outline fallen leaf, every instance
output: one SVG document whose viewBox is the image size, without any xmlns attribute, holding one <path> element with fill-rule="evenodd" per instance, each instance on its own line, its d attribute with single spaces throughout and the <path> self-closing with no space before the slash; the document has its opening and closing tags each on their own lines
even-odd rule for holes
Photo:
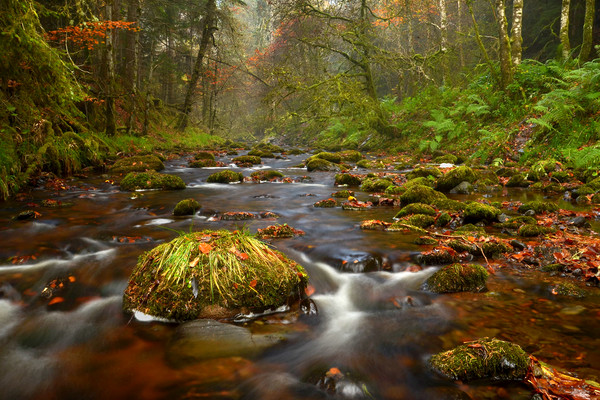
<svg viewBox="0 0 600 400">
<path fill-rule="evenodd" d="M 60 303 L 64 302 L 65 299 L 62 297 L 56 297 L 52 299 L 48 302 L 48 305 L 51 305 Z"/>
<path fill-rule="evenodd" d="M 312 285 L 308 285 L 305 289 L 305 294 L 308 296 L 310 296 L 315 293 L 315 289 Z"/>
<path fill-rule="evenodd" d="M 204 254 L 208 254 L 212 251 L 213 247 L 209 244 L 207 243 L 200 243 L 198 246 L 200 252 Z"/>
<path fill-rule="evenodd" d="M 254 288 L 254 286 L 255 288 L 257 284 L 257 280 L 256 279 L 252 280 L 249 284 L 250 286 Z"/>
</svg>

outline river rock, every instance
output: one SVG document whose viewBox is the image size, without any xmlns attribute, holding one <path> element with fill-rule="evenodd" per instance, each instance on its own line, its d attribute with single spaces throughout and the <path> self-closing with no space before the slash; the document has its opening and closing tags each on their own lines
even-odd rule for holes
<svg viewBox="0 0 600 400">
<path fill-rule="evenodd" d="M 451 194 L 470 194 L 474 192 L 474 188 L 472 184 L 466 181 L 463 181 L 452 189 L 450 191 Z"/>
</svg>

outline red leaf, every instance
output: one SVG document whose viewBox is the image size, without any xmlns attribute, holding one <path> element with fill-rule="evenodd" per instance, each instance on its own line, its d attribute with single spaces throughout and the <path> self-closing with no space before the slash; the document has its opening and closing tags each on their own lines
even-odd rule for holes
<svg viewBox="0 0 600 400">
<path fill-rule="evenodd" d="M 52 299 L 48 302 L 48 305 L 51 305 L 60 303 L 64 302 L 65 299 L 61 297 L 56 297 Z"/>
<path fill-rule="evenodd" d="M 213 247 L 209 244 L 207 243 L 200 243 L 198 246 L 200 252 L 204 254 L 208 254 L 212 251 Z"/>
<path fill-rule="evenodd" d="M 250 286 L 254 288 L 257 284 L 257 280 L 256 279 L 252 280 L 249 284 Z"/>
</svg>

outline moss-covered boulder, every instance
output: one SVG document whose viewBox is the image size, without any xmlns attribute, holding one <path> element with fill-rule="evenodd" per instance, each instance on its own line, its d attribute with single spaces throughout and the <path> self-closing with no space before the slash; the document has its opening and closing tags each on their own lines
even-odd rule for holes
<svg viewBox="0 0 600 400">
<path fill-rule="evenodd" d="M 546 201 L 532 201 L 521 205 L 518 210 L 520 213 L 524 213 L 532 209 L 536 214 L 540 214 L 544 212 L 554 212 L 558 210 L 558 204 Z"/>
<path fill-rule="evenodd" d="M 285 175 L 279 171 L 270 169 L 268 170 L 263 170 L 252 172 L 250 176 L 254 181 L 269 181 L 285 177 Z"/>
<path fill-rule="evenodd" d="M 318 158 L 314 158 L 307 162 L 306 167 L 308 172 L 315 171 L 337 171 L 341 168 L 336 164 L 326 160 Z"/>
<path fill-rule="evenodd" d="M 247 153 L 248 156 L 257 156 L 261 158 L 275 158 L 275 156 L 272 152 L 264 150 L 256 149 L 254 149 Z"/>
<path fill-rule="evenodd" d="M 533 217 L 529 216 L 518 216 L 516 217 L 509 218 L 506 222 L 493 224 L 496 227 L 502 229 L 504 228 L 509 229 L 517 229 L 521 226 L 525 224 L 537 224 L 537 220 Z"/>
<path fill-rule="evenodd" d="M 472 184 L 477 178 L 476 174 L 470 167 L 464 166 L 460 166 L 449 171 L 444 175 L 439 178 L 436 184 L 436 189 L 442 191 L 449 191 L 458 185 L 462 182 L 467 182 Z"/>
<path fill-rule="evenodd" d="M 337 203 L 335 199 L 331 198 L 323 200 L 317 202 L 313 204 L 314 207 L 323 208 L 332 208 L 337 206 Z"/>
<path fill-rule="evenodd" d="M 342 174 L 336 174 L 334 184 L 338 186 L 344 185 L 352 187 L 359 187 L 362 182 L 363 177 L 358 175 L 346 173 Z"/>
<path fill-rule="evenodd" d="M 408 204 L 415 203 L 433 204 L 435 201 L 440 200 L 446 199 L 446 196 L 442 193 L 437 191 L 430 187 L 422 185 L 415 185 L 407 189 L 401 196 L 401 204 L 404 206 Z"/>
<path fill-rule="evenodd" d="M 551 180 L 556 181 L 560 183 L 565 183 L 573 179 L 573 174 L 567 171 L 557 171 L 550 173 L 550 176 Z"/>
<path fill-rule="evenodd" d="M 398 186 L 392 185 L 387 187 L 384 193 L 388 196 L 397 196 L 403 194 L 405 191 L 406 193 L 406 188 L 402 186 Z"/>
<path fill-rule="evenodd" d="M 445 212 L 441 212 L 437 218 L 436 221 L 436 226 L 441 227 L 443 227 L 449 224 L 452 220 L 452 218 L 449 213 Z"/>
<path fill-rule="evenodd" d="M 309 160 L 318 159 L 326 160 L 335 164 L 339 164 L 342 162 L 342 158 L 339 154 L 327 152 L 320 152 L 310 157 Z"/>
<path fill-rule="evenodd" d="M 399 222 L 410 225 L 420 228 L 427 228 L 435 224 L 435 219 L 432 215 L 418 214 L 412 214 L 401 219 Z"/>
<path fill-rule="evenodd" d="M 233 158 L 232 162 L 236 164 L 237 165 L 246 165 L 250 164 L 255 165 L 261 164 L 262 161 L 260 157 L 256 156 L 248 155 L 244 155 L 246 156 L 241 156 Z"/>
<path fill-rule="evenodd" d="M 365 158 L 362 153 L 356 150 L 346 150 L 336 153 L 341 157 L 341 161 L 346 162 L 357 162 Z"/>
<path fill-rule="evenodd" d="M 452 164 L 457 164 L 458 158 L 458 157 L 452 154 L 446 154 L 435 157 L 433 160 L 434 163 L 441 164 L 445 163 Z"/>
<path fill-rule="evenodd" d="M 393 182 L 391 180 L 383 178 L 368 178 L 363 180 L 360 187 L 361 190 L 367 192 L 384 192 L 388 187 L 393 185 Z"/>
<path fill-rule="evenodd" d="M 433 216 L 436 215 L 436 210 L 429 205 L 421 203 L 412 203 L 405 206 L 396 214 L 394 218 L 401 218 L 413 214 L 421 214 Z"/>
<path fill-rule="evenodd" d="M 370 160 L 362 159 L 356 163 L 356 165 L 358 168 L 369 169 L 373 168 L 373 164 Z"/>
<path fill-rule="evenodd" d="M 334 198 L 346 198 L 346 199 L 352 196 L 354 196 L 354 191 L 348 190 L 342 190 L 333 193 L 330 195 Z"/>
<path fill-rule="evenodd" d="M 486 288 L 486 282 L 489 274 L 483 266 L 476 264 L 464 264 L 456 263 L 444 267 L 429 277 L 425 283 L 427 290 L 438 293 L 473 292 L 480 292 Z"/>
<path fill-rule="evenodd" d="M 503 380 L 523 380 L 526 376 L 529 366 L 529 357 L 519 345 L 496 339 L 484 338 L 475 341 L 467 342 L 451 350 L 433 355 L 428 363 L 433 370 L 452 380 L 471 381 L 480 379 Z"/>
<path fill-rule="evenodd" d="M 194 168 L 200 168 L 217 167 L 218 165 L 217 161 L 209 159 L 199 159 L 201 160 L 197 160 L 190 162 L 189 167 Z"/>
<path fill-rule="evenodd" d="M 524 188 L 529 186 L 532 182 L 527 179 L 527 175 L 522 173 L 518 173 L 510 177 L 506 184 L 507 187 L 520 187 Z"/>
<path fill-rule="evenodd" d="M 150 172 L 132 172 L 126 175 L 121 182 L 120 185 L 121 190 L 129 191 L 153 189 L 168 190 L 178 190 L 185 189 L 186 185 L 180 177 L 174 175 L 164 174 L 152 171 Z"/>
<path fill-rule="evenodd" d="M 228 183 L 243 182 L 243 174 L 230 170 L 224 170 L 222 171 L 216 172 L 210 175 L 207 179 L 207 183 Z"/>
<path fill-rule="evenodd" d="M 485 221 L 489 222 L 496 221 L 501 213 L 502 211 L 490 205 L 483 204 L 478 202 L 472 202 L 467 205 L 464 211 L 464 221 L 468 223 L 475 223 L 481 221 Z"/>
<path fill-rule="evenodd" d="M 427 177 L 439 178 L 442 174 L 441 170 L 439 168 L 435 167 L 419 167 L 415 168 L 407 174 L 407 179 L 411 180 L 415 178 L 422 177 L 428 178 Z"/>
<path fill-rule="evenodd" d="M 406 190 L 407 189 L 415 185 L 422 185 L 431 187 L 435 187 L 435 180 L 436 179 L 431 176 L 427 176 L 429 177 L 419 177 L 411 179 L 404 183 L 403 186 Z"/>
<path fill-rule="evenodd" d="M 143 156 L 135 156 L 117 160 L 114 165 L 110 168 L 110 172 L 116 174 L 121 173 L 153 171 L 159 171 L 165 168 L 163 163 L 156 155 L 145 155 Z"/>
<path fill-rule="evenodd" d="M 530 224 L 526 224 L 521 226 L 518 230 L 518 235 L 524 237 L 532 237 L 544 235 L 552 233 L 556 231 L 555 228 L 538 225 Z"/>
<path fill-rule="evenodd" d="M 587 291 L 579 286 L 572 282 L 561 282 L 554 286 L 551 292 L 555 295 L 578 298 L 583 298 L 587 296 Z"/>
<path fill-rule="evenodd" d="M 154 316 L 182 321 L 200 318 L 228 318 L 242 312 L 260 312 L 266 309 L 274 309 L 286 304 L 298 296 L 306 286 L 308 277 L 301 266 L 246 232 L 214 231 L 203 231 L 182 235 L 170 242 L 158 246 L 142 255 L 131 276 L 123 298 L 123 308 L 129 312 L 138 311 Z"/>
<path fill-rule="evenodd" d="M 469 223 L 459 227 L 454 231 L 458 234 L 464 235 L 469 234 L 481 234 L 485 233 L 485 229 L 482 227 L 474 225 Z"/>
<path fill-rule="evenodd" d="M 444 210 L 454 212 L 460 211 L 464 211 L 466 207 L 466 203 L 451 199 L 443 198 L 441 199 L 435 200 L 432 204 L 440 210 Z"/>
<path fill-rule="evenodd" d="M 215 160 L 215 158 L 214 154 L 206 151 L 200 151 L 195 154 L 194 157 L 195 160 Z"/>
<path fill-rule="evenodd" d="M 192 198 L 188 198 L 181 201 L 175 206 L 173 213 L 175 216 L 179 216 L 192 215 L 202 207 L 196 200 Z"/>
</svg>

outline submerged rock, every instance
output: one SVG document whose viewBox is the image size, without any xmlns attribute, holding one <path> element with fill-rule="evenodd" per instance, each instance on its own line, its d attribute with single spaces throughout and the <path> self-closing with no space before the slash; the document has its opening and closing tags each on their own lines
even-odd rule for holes
<svg viewBox="0 0 600 400">
<path fill-rule="evenodd" d="M 132 172 L 126 175 L 121 182 L 120 185 L 121 190 L 130 191 L 149 189 L 176 190 L 186 189 L 186 185 L 180 177 L 173 175 L 157 173 L 157 172 L 152 171 L 150 172 Z"/>
<path fill-rule="evenodd" d="M 200 204 L 196 200 L 192 198 L 188 198 L 181 201 L 175 206 L 173 213 L 176 217 L 177 216 L 193 215 L 197 210 L 201 208 Z"/>
<path fill-rule="evenodd" d="M 455 263 L 441 269 L 432 275 L 425 283 L 426 288 L 431 291 L 437 293 L 475 292 L 479 292 L 485 289 L 487 279 L 489 274 L 483 266 L 476 264 L 463 264 Z"/>
<path fill-rule="evenodd" d="M 152 316 L 180 321 L 201 318 L 230 318 L 239 313 L 261 312 L 267 309 L 276 309 L 298 298 L 307 285 L 308 277 L 302 267 L 246 232 L 212 231 L 208 230 L 182 235 L 168 243 L 162 244 L 142 255 L 131 276 L 123 298 L 123 308 L 128 312 L 139 311 Z"/>
<path fill-rule="evenodd" d="M 523 380 L 528 372 L 529 364 L 529 356 L 516 344 L 492 338 L 484 338 L 475 341 L 467 342 L 451 350 L 433 355 L 429 362 L 432 369 L 449 379 L 465 381 L 470 381 L 480 379 L 505 380 Z"/>
<path fill-rule="evenodd" d="M 159 171 L 165 168 L 163 163 L 156 155 L 146 155 L 144 156 L 135 156 L 117 160 L 114 165 L 110 168 L 110 172 L 115 173 L 143 172 L 148 171 Z"/>
</svg>

